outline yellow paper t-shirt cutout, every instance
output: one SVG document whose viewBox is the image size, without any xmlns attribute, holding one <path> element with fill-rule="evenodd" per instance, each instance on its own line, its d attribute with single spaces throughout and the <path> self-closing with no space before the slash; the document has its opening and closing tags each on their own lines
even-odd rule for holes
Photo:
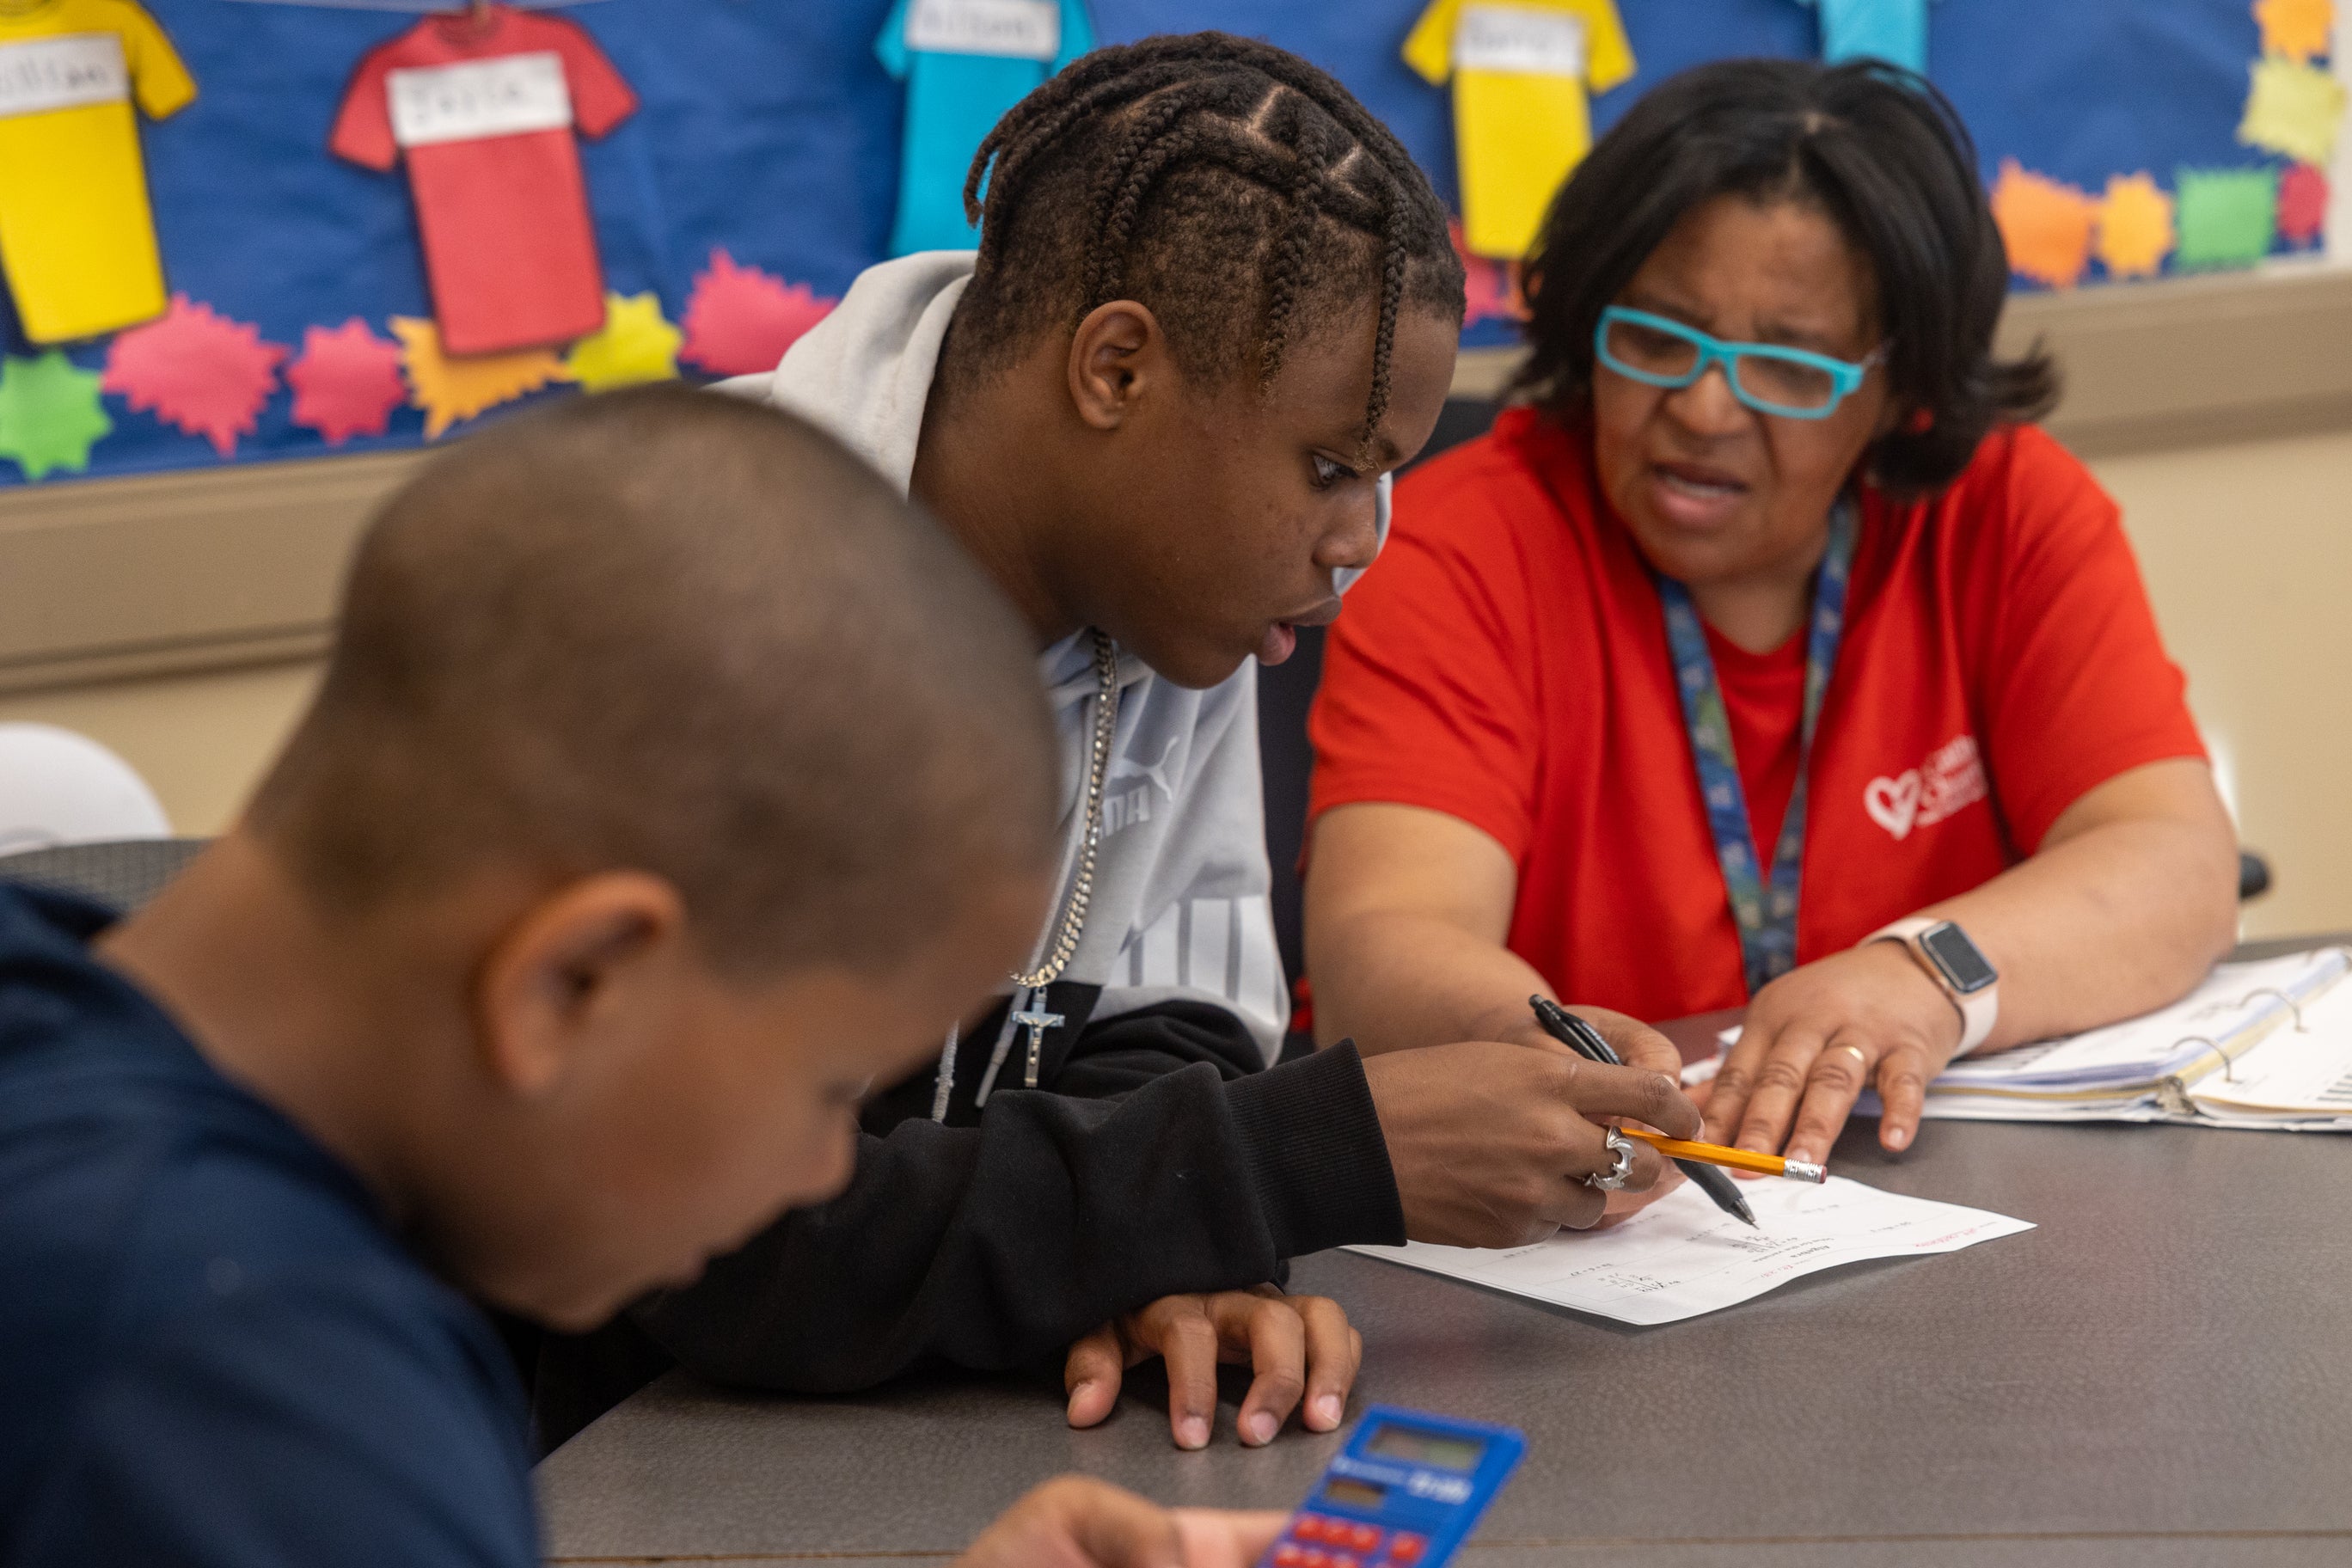
<svg viewBox="0 0 2352 1568">
<path fill-rule="evenodd" d="M 0 7 L 0 260 L 26 335 L 46 344 L 98 335 L 161 315 L 167 302 L 132 103 L 160 120 L 193 100 L 196 87 L 160 26 L 131 0 L 38 0 L 30 6 Z"/>
<path fill-rule="evenodd" d="M 1404 62 L 1435 86 L 1452 78 L 1465 247 L 1476 256 L 1517 259 L 1532 247 L 1553 194 L 1591 148 L 1588 91 L 1607 91 L 1633 76 L 1636 65 L 1612 0 L 1433 0 L 1416 23 L 1402 49 Z"/>
</svg>

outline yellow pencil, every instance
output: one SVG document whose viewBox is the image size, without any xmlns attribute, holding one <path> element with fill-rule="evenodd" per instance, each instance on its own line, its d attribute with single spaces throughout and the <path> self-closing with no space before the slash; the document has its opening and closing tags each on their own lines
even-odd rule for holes
<svg viewBox="0 0 2352 1568">
<path fill-rule="evenodd" d="M 1682 1141 L 1636 1128 L 1622 1126 L 1617 1131 L 1647 1143 L 1671 1159 L 1686 1160 L 1816 1184 L 1825 1182 L 1826 1172 L 1823 1165 L 1704 1142 Z"/>
</svg>

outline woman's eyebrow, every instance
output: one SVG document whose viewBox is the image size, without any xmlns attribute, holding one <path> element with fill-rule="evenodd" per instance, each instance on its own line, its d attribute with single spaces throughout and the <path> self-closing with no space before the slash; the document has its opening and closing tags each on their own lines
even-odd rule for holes
<svg viewBox="0 0 2352 1568">
<path fill-rule="evenodd" d="M 1703 331 L 1710 330 L 1711 317 L 1708 312 L 1643 289 L 1628 289 L 1623 302 L 1630 307 L 1671 319 Z"/>
<path fill-rule="evenodd" d="M 1839 335 L 1782 321 L 1768 320 L 1758 323 L 1759 341 L 1814 351 L 1843 358 L 1848 356 L 1843 341 Z"/>
</svg>

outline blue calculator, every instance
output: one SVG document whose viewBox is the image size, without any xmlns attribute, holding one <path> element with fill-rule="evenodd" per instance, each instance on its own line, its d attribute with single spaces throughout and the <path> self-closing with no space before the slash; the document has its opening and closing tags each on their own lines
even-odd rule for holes
<svg viewBox="0 0 2352 1568">
<path fill-rule="evenodd" d="M 1517 1430 L 1376 1405 L 1366 1411 L 1346 1447 L 1333 1458 L 1311 1495 L 1260 1563 L 1259 1568 L 1438 1568 L 1451 1559 L 1524 1456 L 1525 1438 Z"/>
</svg>

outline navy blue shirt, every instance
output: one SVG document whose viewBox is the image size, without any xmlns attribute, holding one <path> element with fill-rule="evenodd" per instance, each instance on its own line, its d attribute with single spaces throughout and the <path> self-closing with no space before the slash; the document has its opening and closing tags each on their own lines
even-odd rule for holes
<svg viewBox="0 0 2352 1568">
<path fill-rule="evenodd" d="M 168 1016 L 86 949 L 110 917 L 94 906 L 20 888 L 0 887 L 0 1565 L 207 1565 L 360 1568 L 451 1564 L 520 1567 L 538 1562 L 521 1392 L 499 1341 L 481 1314 L 412 1258 L 352 1173 L 283 1116 L 214 1071 Z"/>
</svg>

